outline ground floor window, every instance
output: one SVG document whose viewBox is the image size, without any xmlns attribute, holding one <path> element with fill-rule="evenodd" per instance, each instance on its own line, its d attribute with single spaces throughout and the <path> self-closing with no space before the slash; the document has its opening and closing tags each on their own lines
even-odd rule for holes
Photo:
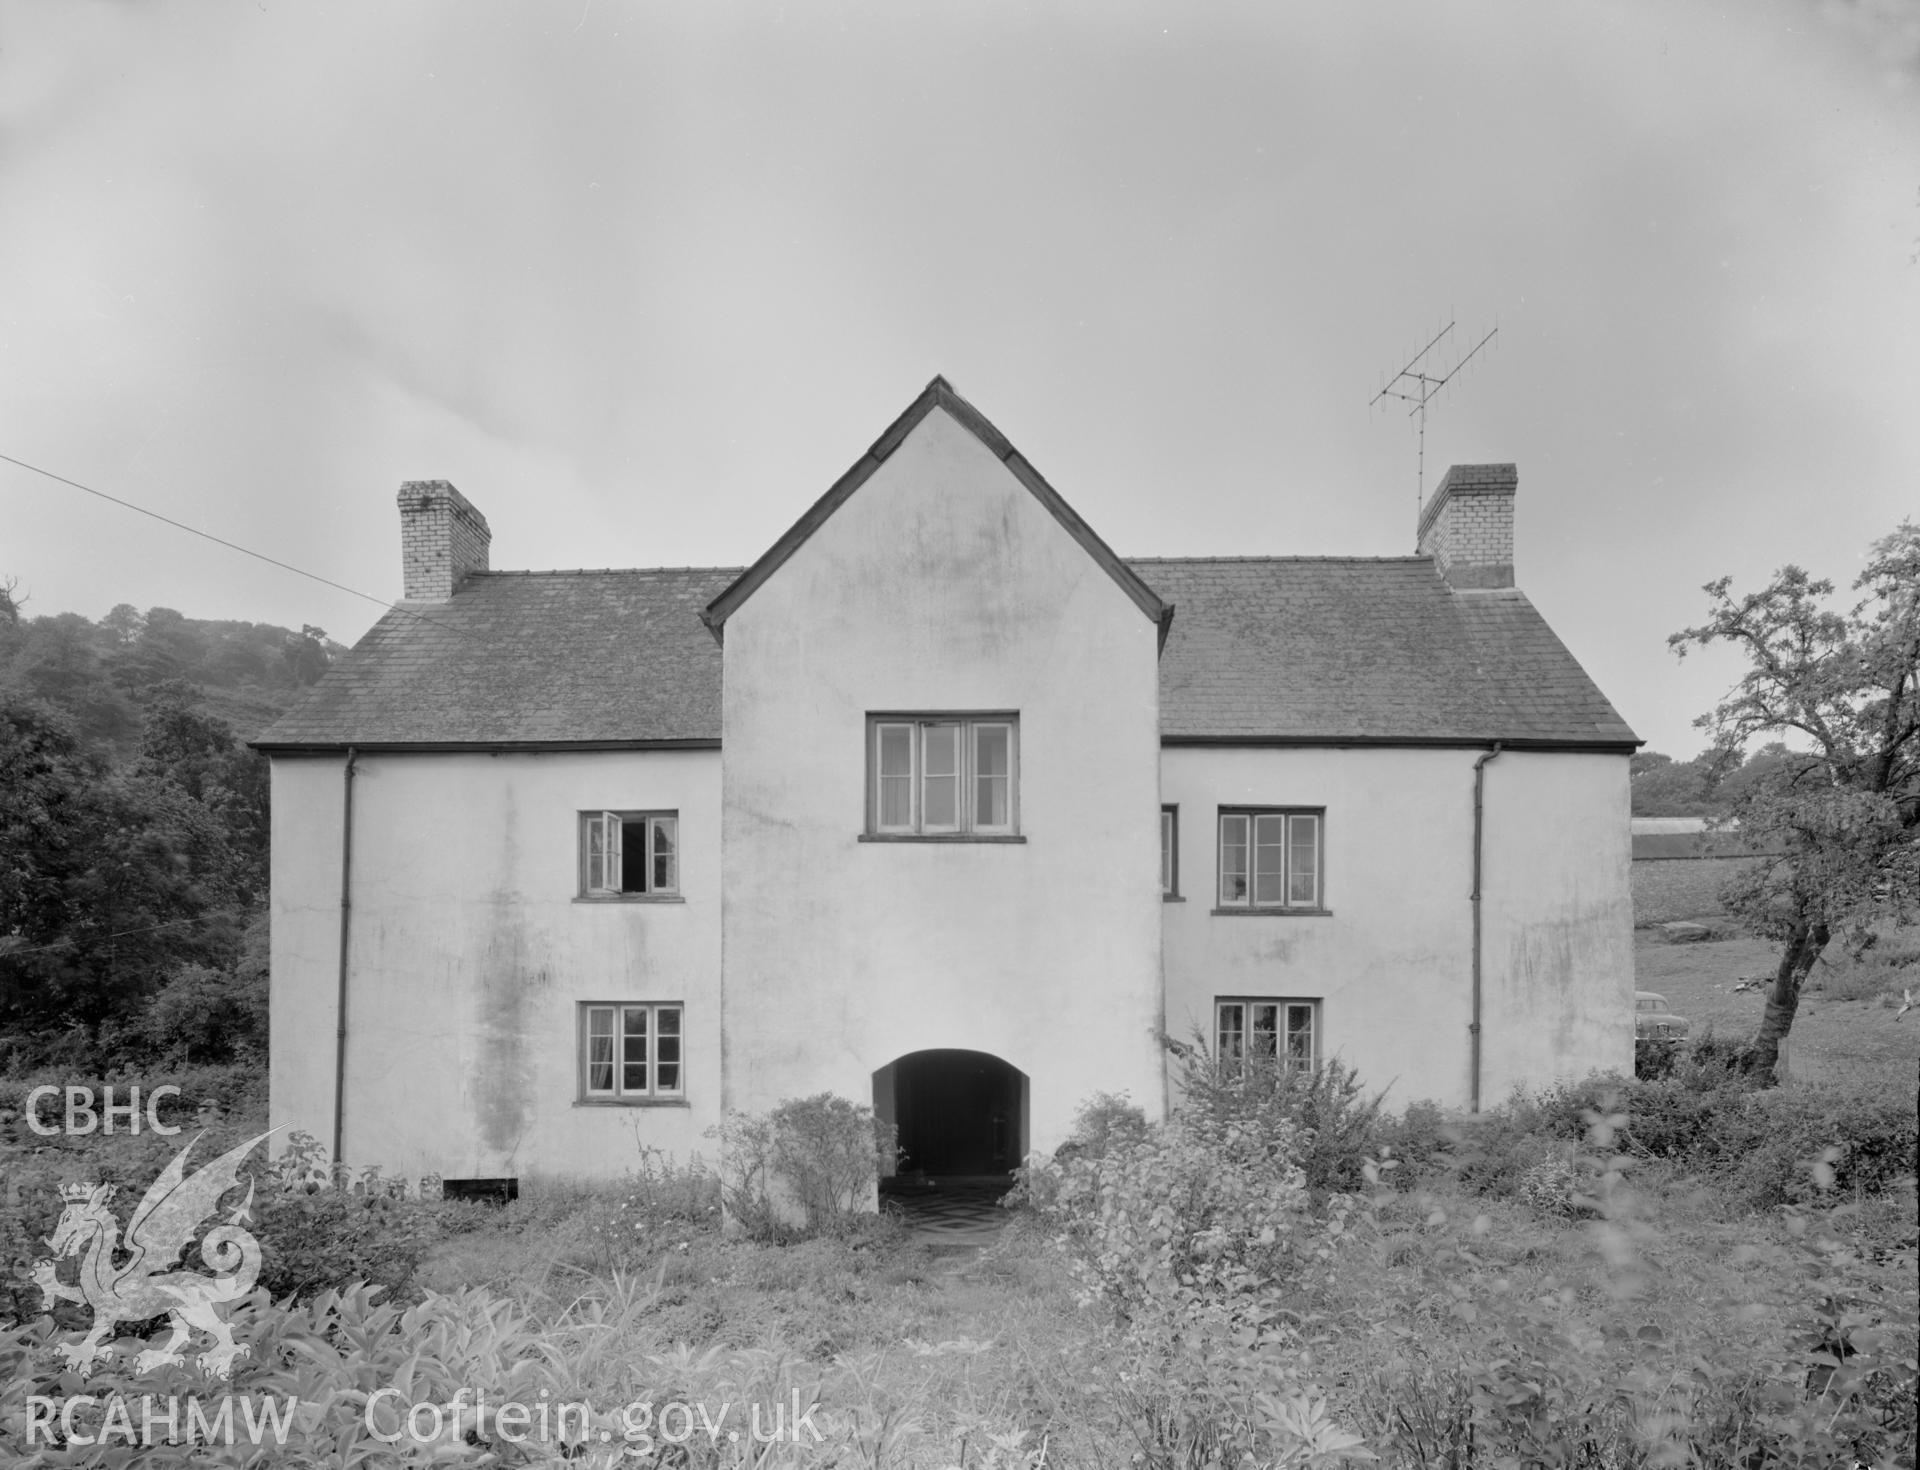
<svg viewBox="0 0 1920 1470">
<path fill-rule="evenodd" d="M 592 1003 L 581 1006 L 581 1097 L 595 1101 L 677 1100 L 684 1097 L 682 1038 L 682 1006 L 678 1003 Z"/>
<path fill-rule="evenodd" d="M 1238 997 L 1216 999 L 1216 1056 L 1222 1063 L 1235 1063 L 1250 1057 L 1283 1058 L 1288 1066 L 1311 1068 L 1317 1064 L 1318 1001 L 1305 999 Z"/>
</svg>

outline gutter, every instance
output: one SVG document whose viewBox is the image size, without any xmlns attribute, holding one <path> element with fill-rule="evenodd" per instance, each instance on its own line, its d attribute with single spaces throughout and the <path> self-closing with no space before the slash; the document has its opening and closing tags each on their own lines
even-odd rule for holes
<svg viewBox="0 0 1920 1470">
<path fill-rule="evenodd" d="M 1472 912 L 1472 967 L 1470 1041 L 1470 1111 L 1477 1115 L 1481 1109 L 1482 1065 L 1483 950 L 1482 896 L 1483 891 L 1484 768 L 1502 752 L 1502 742 L 1496 742 L 1474 762 L 1472 865 L 1472 886 L 1470 897 Z"/>
<path fill-rule="evenodd" d="M 335 1093 L 334 1097 L 331 1160 L 336 1167 L 341 1163 L 343 1150 L 349 967 L 349 945 L 351 926 L 351 882 L 354 775 L 359 749 L 348 746 L 343 775 L 343 813 L 339 948 L 336 1017 Z"/>
</svg>

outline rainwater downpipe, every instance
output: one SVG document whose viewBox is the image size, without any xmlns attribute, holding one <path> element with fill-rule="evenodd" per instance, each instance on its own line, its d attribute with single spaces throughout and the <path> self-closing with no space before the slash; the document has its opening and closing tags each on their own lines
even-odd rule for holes
<svg viewBox="0 0 1920 1470">
<path fill-rule="evenodd" d="M 357 748 L 350 746 L 347 751 L 343 782 L 343 819 L 338 976 L 336 1014 L 335 1088 L 332 1136 L 332 1163 L 341 1163 L 344 1137 L 344 1111 L 348 1012 L 349 946 L 351 923 L 351 879 L 354 782 Z"/>
<path fill-rule="evenodd" d="M 1474 763 L 1472 882 L 1470 898 L 1472 913 L 1472 968 L 1470 1042 L 1470 1111 L 1476 1115 L 1481 1109 L 1482 1059 L 1483 928 L 1482 915 L 1484 805 L 1484 768 L 1501 753 L 1502 743 L 1497 742 Z"/>
</svg>

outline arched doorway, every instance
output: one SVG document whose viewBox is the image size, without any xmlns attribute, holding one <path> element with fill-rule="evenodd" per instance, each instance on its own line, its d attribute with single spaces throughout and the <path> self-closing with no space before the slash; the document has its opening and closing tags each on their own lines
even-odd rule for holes
<svg viewBox="0 0 1920 1470">
<path fill-rule="evenodd" d="M 899 1174 L 943 1178 L 1004 1176 L 1020 1165 L 1026 1153 L 1028 1080 L 1024 1073 L 989 1053 L 957 1049 L 929 1049 L 902 1056 L 873 1074 L 875 1115 L 895 1124 L 901 1155 Z"/>
</svg>

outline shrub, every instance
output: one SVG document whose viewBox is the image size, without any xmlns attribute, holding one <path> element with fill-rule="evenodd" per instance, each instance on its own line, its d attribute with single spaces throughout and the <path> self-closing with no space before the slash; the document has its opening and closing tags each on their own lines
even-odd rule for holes
<svg viewBox="0 0 1920 1470">
<path fill-rule="evenodd" d="M 1036 1156 L 1023 1171 L 1015 1199 L 1036 1208 L 1068 1250 L 1085 1293 L 1127 1318 L 1156 1296 L 1220 1302 L 1259 1292 L 1287 1275 L 1309 1215 L 1305 1179 L 1293 1159 L 1294 1133 L 1282 1125 L 1265 1133 L 1239 1121 L 1205 1126 L 1184 1114 L 1133 1139 L 1117 1141 L 1104 1156 L 1082 1154 L 1051 1161 Z"/>
<path fill-rule="evenodd" d="M 784 1100 L 769 1115 L 731 1114 L 707 1135 L 721 1140 L 722 1162 L 719 1189 L 728 1217 L 752 1239 L 789 1240 L 808 1234 L 844 1228 L 854 1217 L 867 1213 L 880 1173 L 898 1158 L 893 1126 L 875 1118 L 870 1108 L 825 1092 L 808 1098 Z"/>
<path fill-rule="evenodd" d="M 1238 1125 L 1280 1139 L 1293 1151 L 1309 1188 L 1317 1194 L 1355 1191 L 1362 1187 L 1364 1161 L 1376 1151 L 1383 1093 L 1365 1099 L 1356 1073 L 1337 1057 L 1316 1068 L 1296 1067 L 1277 1057 L 1253 1056 L 1221 1065 L 1200 1045 L 1174 1048 L 1182 1063 L 1180 1113 L 1201 1133 Z"/>
<path fill-rule="evenodd" d="M 1136 1141 L 1146 1135 L 1148 1124 L 1144 1112 L 1124 1093 L 1103 1093 L 1095 1094 L 1077 1110 L 1074 1125 L 1068 1145 L 1072 1150 L 1103 1158 L 1112 1147 Z"/>
<path fill-rule="evenodd" d="M 871 1108 L 826 1092 L 806 1098 L 781 1102 L 772 1112 L 774 1169 L 793 1191 L 810 1228 L 820 1229 L 856 1213 L 865 1213 L 882 1170 L 892 1165 L 897 1155 L 893 1126 L 876 1120 Z"/>
<path fill-rule="evenodd" d="M 1564 1154 L 1555 1151 L 1521 1173 L 1514 1190 L 1519 1201 L 1544 1218 L 1563 1218 L 1581 1213 L 1578 1191 L 1578 1177 L 1572 1161 Z"/>
<path fill-rule="evenodd" d="M 1634 1048 L 1634 1075 L 1637 1080 L 1647 1081 L 1665 1077 L 1671 1074 L 1677 1061 L 1684 1053 L 1687 1043 L 1681 1038 L 1636 1037 Z"/>
<path fill-rule="evenodd" d="M 1793 1268 L 1781 1273 L 1783 1318 L 1756 1311 L 1745 1297 L 1703 1305 L 1692 1276 L 1661 1265 L 1657 1230 L 1624 1176 L 1632 1161 L 1617 1152 L 1623 1115 L 1593 1118 L 1583 1144 L 1531 1169 L 1515 1192 L 1535 1205 L 1569 1176 L 1571 1205 L 1599 1216 L 1575 1237 L 1590 1242 L 1589 1280 L 1526 1271 L 1535 1243 L 1504 1239 L 1492 1211 L 1450 1227 L 1447 1209 L 1375 1195 L 1367 1207 L 1377 1252 L 1357 1258 L 1337 1307 L 1346 1336 L 1381 1344 L 1358 1359 L 1350 1376 L 1355 1417 L 1383 1466 L 1493 1465 L 1754 1467 L 1913 1464 L 1914 1354 L 1912 1289 L 1886 1294 L 1899 1276 L 1862 1277 L 1859 1258 L 1826 1232 L 1849 1212 L 1790 1207 L 1783 1222 Z M 1545 1117 L 1538 1100 L 1523 1099 L 1503 1115 Z M 1413 1230 L 1388 1227 L 1394 1215 L 1422 1221 Z M 1556 1269 L 1569 1263 L 1564 1247 L 1545 1258 Z M 1808 1172 L 1817 1191 L 1826 1180 L 1818 1162 Z"/>
<path fill-rule="evenodd" d="M 1717 1165 L 1741 1202 L 1757 1210 L 1816 1199 L 1823 1189 L 1812 1160 L 1824 1160 L 1832 1175 L 1824 1186 L 1850 1196 L 1879 1194 L 1916 1174 L 1916 1148 L 1920 1146 L 1920 1124 L 1910 1098 L 1863 1097 L 1833 1089 L 1797 1085 L 1791 1088 L 1748 1095 L 1720 1132 Z"/>
<path fill-rule="evenodd" d="M 154 1055 L 172 1063 L 255 1060 L 264 1056 L 267 1033 L 267 984 L 265 970 L 223 970 L 190 963 L 179 966 L 150 998 L 139 1021 L 139 1030 Z"/>
<path fill-rule="evenodd" d="M 446 1233 L 445 1220 L 452 1208 L 438 1201 L 399 1198 L 389 1194 L 326 1189 L 311 1193 L 295 1190 L 262 1193 L 255 1199 L 253 1231 L 260 1244 L 262 1257 L 259 1285 L 276 1298 L 306 1298 L 359 1281 L 383 1288 L 396 1300 L 412 1296 L 415 1274 L 428 1252 Z"/>
</svg>

